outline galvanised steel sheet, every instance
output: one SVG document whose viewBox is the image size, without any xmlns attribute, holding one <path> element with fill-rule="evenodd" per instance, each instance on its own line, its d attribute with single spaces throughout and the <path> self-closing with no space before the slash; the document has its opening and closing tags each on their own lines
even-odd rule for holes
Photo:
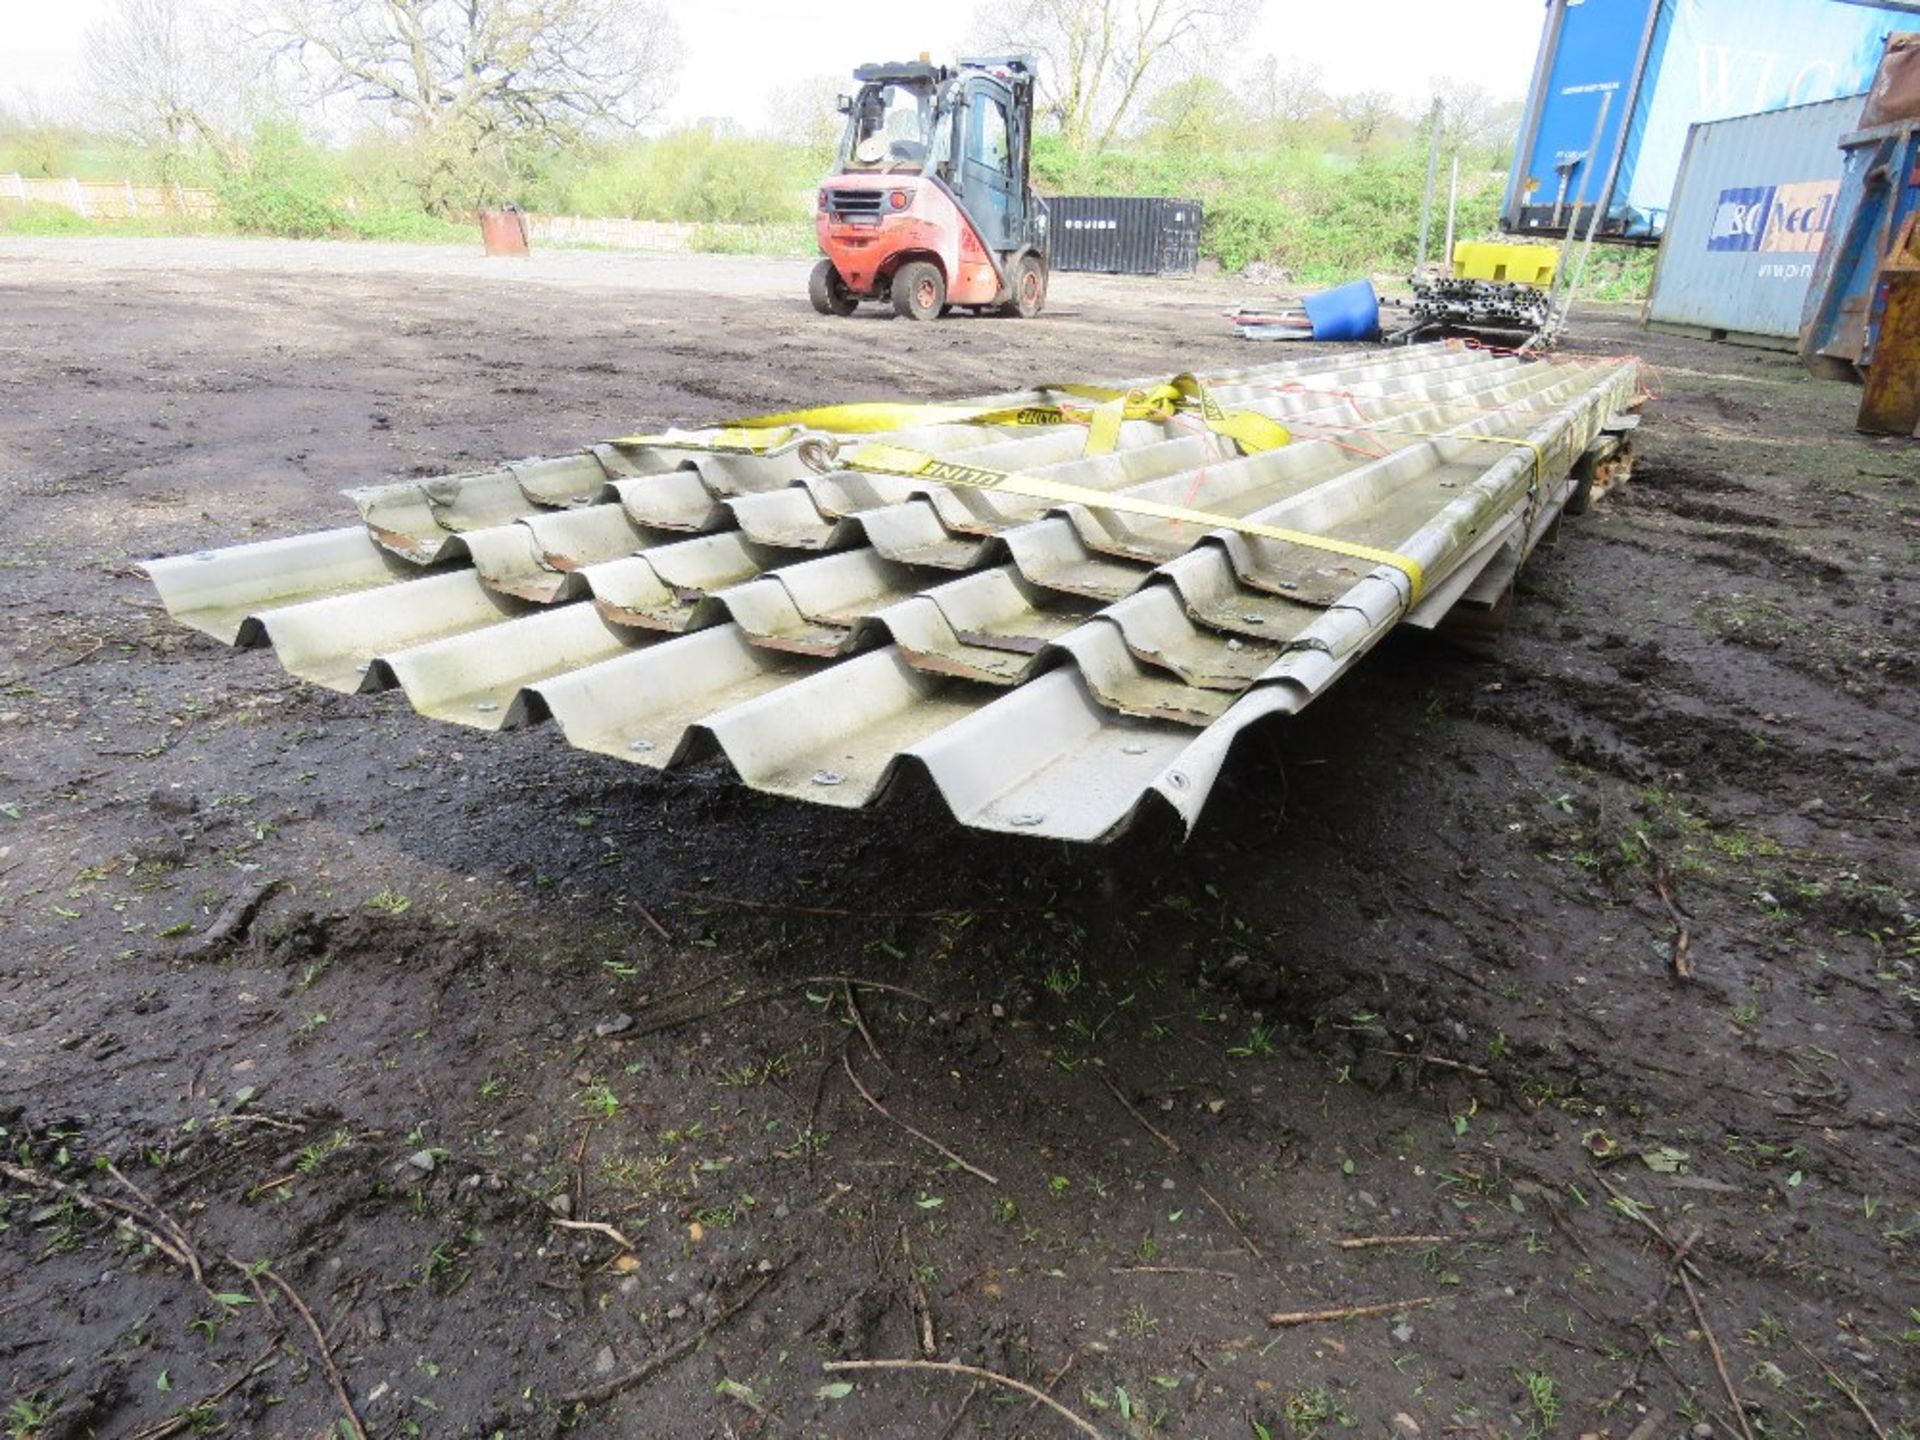
<svg viewBox="0 0 1920 1440">
<path fill-rule="evenodd" d="M 1835 213 L 1843 160 L 1840 139 L 1856 126 L 1865 97 L 1855 96 L 1692 126 L 1646 313 L 1649 323 L 1706 330 L 1716 338 L 1791 344 L 1798 335 L 1801 314 L 1814 266 Z"/>
<path fill-rule="evenodd" d="M 935 425 L 888 434 L 889 443 L 1072 490 L 1066 502 L 847 467 L 856 438 L 810 431 L 757 455 L 715 451 L 713 429 L 352 492 L 362 525 L 153 561 L 146 567 L 171 615 L 227 643 L 270 646 L 293 674 L 347 693 L 399 687 L 420 713 L 485 731 L 549 721 L 571 745 L 656 769 L 720 756 L 753 788 L 841 807 L 878 802 L 897 784 L 931 785 L 967 826 L 1084 841 L 1109 839 L 1150 806 L 1193 824 L 1236 735 L 1250 724 L 1306 706 L 1400 622 L 1430 627 L 1462 600 L 1488 604 L 1561 511 L 1577 463 L 1638 396 L 1633 360 L 1541 361 L 1438 345 L 1282 362 L 1205 376 L 1213 400 L 1284 422 L 1293 443 L 1246 455 L 1187 412 L 1124 422 L 1111 453 L 1087 455 L 1084 426 Z M 991 398 L 994 406 L 1046 404 L 1045 392 Z"/>
</svg>

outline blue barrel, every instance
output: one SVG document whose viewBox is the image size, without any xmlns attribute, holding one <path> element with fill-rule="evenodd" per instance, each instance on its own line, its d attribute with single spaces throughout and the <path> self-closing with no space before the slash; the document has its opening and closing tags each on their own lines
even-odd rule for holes
<svg viewBox="0 0 1920 1440">
<path fill-rule="evenodd" d="M 1313 338 L 1318 341 L 1364 341 L 1377 339 L 1380 335 L 1378 298 L 1370 281 L 1361 280 L 1303 298 L 1301 304 L 1312 326 Z"/>
</svg>

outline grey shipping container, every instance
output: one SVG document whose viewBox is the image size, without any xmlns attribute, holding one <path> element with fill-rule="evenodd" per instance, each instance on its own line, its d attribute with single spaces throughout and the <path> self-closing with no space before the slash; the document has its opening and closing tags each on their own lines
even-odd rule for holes
<svg viewBox="0 0 1920 1440">
<path fill-rule="evenodd" d="M 1857 127 L 1865 97 L 1853 96 L 1691 126 L 1645 315 L 1648 325 L 1742 343 L 1789 347 L 1797 340 L 1803 303 L 1836 200 L 1842 167 L 1841 137 Z"/>
<path fill-rule="evenodd" d="M 1190 275 L 1197 269 L 1202 208 L 1198 201 L 1158 197 L 1095 197 L 1065 196 L 1048 198 L 1051 266 L 1057 270 L 1149 275 Z"/>
</svg>

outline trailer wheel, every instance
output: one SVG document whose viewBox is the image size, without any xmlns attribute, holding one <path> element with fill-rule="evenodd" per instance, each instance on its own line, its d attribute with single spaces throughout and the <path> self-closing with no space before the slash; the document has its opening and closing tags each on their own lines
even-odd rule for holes
<svg viewBox="0 0 1920 1440">
<path fill-rule="evenodd" d="M 938 318 L 946 302 L 945 282 L 937 266 L 928 261 L 914 261 L 902 266 L 895 274 L 891 287 L 891 296 L 894 309 L 901 317 L 924 321 Z"/>
<path fill-rule="evenodd" d="M 1038 256 L 1030 253 L 1021 257 L 1015 266 L 1011 278 L 1012 298 L 1003 305 L 1001 313 L 1010 317 L 1032 318 L 1038 315 L 1044 306 L 1047 288 L 1047 271 Z"/>
<path fill-rule="evenodd" d="M 856 308 L 857 302 L 830 260 L 821 259 L 810 274 L 808 288 L 810 301 L 817 312 L 823 315 L 850 316 Z"/>
</svg>

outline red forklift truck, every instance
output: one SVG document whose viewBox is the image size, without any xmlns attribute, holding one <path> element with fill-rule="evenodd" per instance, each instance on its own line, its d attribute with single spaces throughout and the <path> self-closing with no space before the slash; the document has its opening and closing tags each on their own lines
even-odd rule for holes
<svg viewBox="0 0 1920 1440">
<path fill-rule="evenodd" d="M 821 314 L 847 316 L 864 300 L 889 300 L 898 316 L 927 321 L 960 307 L 1027 318 L 1040 314 L 1047 296 L 1049 243 L 1046 207 L 1029 186 L 1034 90 L 1034 61 L 1022 56 L 963 59 L 952 67 L 921 61 L 864 65 L 853 72 L 860 91 L 839 104 L 847 119 L 835 171 L 820 187 L 815 224 L 823 257 L 810 275 L 809 298 Z"/>
</svg>

